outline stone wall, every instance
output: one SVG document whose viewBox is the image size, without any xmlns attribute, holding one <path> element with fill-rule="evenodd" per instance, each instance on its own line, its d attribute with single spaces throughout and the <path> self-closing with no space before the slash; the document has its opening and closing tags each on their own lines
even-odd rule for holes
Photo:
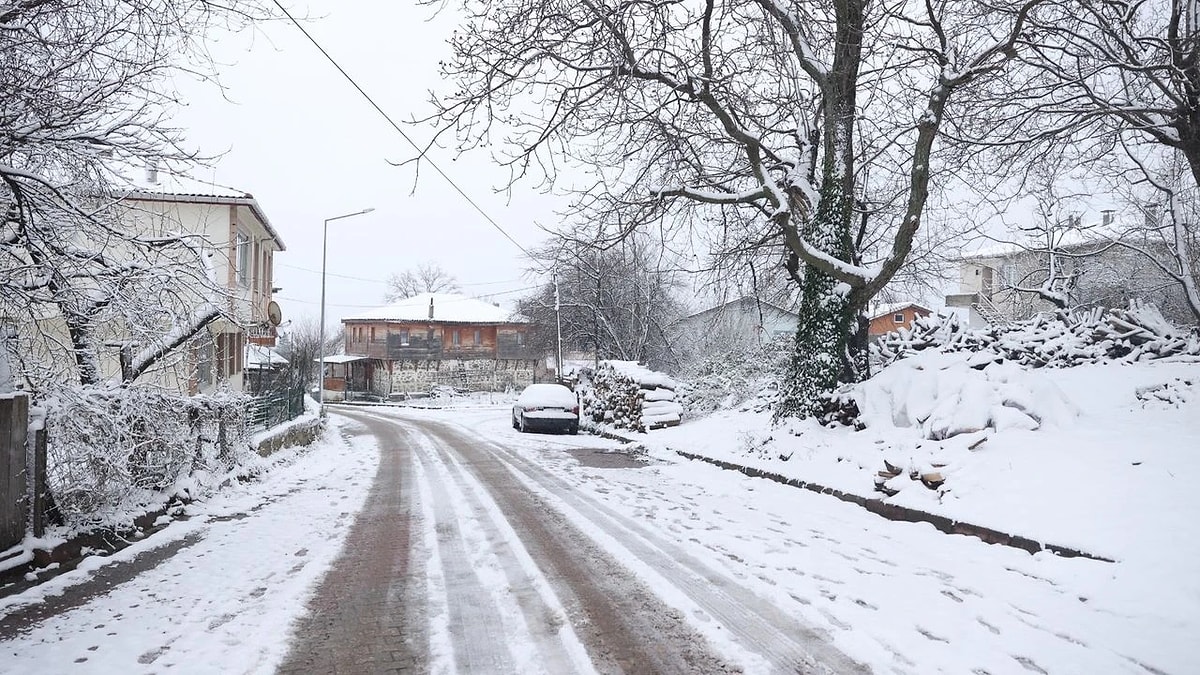
<svg viewBox="0 0 1200 675">
<path fill-rule="evenodd" d="M 428 392 L 435 386 L 442 385 L 470 391 L 502 391 L 509 388 L 520 389 L 533 382 L 536 360 L 509 360 L 481 359 L 461 360 L 448 359 L 444 360 L 408 360 L 392 362 L 391 393 Z"/>
</svg>

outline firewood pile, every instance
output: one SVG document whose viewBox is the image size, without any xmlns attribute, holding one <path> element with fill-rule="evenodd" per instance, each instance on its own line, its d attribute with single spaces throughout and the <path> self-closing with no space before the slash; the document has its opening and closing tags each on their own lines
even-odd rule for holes
<svg viewBox="0 0 1200 675">
<path fill-rule="evenodd" d="M 894 479 L 906 474 L 909 480 L 921 483 L 925 487 L 931 490 L 938 490 L 945 482 L 944 470 L 945 464 L 933 464 L 922 469 L 913 468 L 906 472 L 901 468 L 884 459 L 884 469 L 877 472 L 874 482 L 876 491 L 881 492 L 888 496 L 893 496 L 899 493 L 899 487 Z"/>
<path fill-rule="evenodd" d="M 1132 303 L 1128 309 L 1098 309 L 1062 315 L 1040 315 L 1026 322 L 977 330 L 965 330 L 954 317 L 946 318 L 931 315 L 917 320 L 911 328 L 884 336 L 873 348 L 876 361 L 885 364 L 929 348 L 939 348 L 945 351 L 969 351 L 981 354 L 974 367 L 982 368 L 995 361 L 1012 361 L 1026 366 L 1060 368 L 1108 361 L 1131 362 L 1167 358 L 1200 360 L 1200 331 L 1180 329 L 1168 323 L 1154 306 Z"/>
<path fill-rule="evenodd" d="M 583 414 L 596 423 L 611 425 L 616 428 L 644 432 L 659 428 L 678 425 L 682 420 L 683 408 L 676 398 L 676 383 L 669 377 L 631 361 L 601 361 L 596 369 L 586 374 L 580 385 Z"/>
</svg>

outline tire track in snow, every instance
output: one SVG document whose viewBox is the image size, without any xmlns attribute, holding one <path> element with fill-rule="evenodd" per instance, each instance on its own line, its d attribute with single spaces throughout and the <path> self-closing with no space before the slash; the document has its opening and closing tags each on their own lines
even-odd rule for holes
<svg viewBox="0 0 1200 675">
<path fill-rule="evenodd" d="M 479 444 L 488 448 L 487 452 L 505 465 L 517 480 L 536 490 L 543 491 L 562 506 L 576 513 L 579 521 L 590 523 L 614 545 L 624 548 L 666 584 L 677 589 L 704 614 L 714 619 L 739 645 L 765 659 L 774 672 L 837 673 L 867 673 L 867 669 L 832 646 L 826 635 L 798 623 L 775 605 L 709 567 L 674 543 L 661 539 L 645 527 L 582 495 L 567 482 L 533 462 L 495 443 L 469 433 L 455 425 L 422 420 L 422 425 L 438 436 L 455 445 Z"/>
<path fill-rule="evenodd" d="M 576 666 L 574 672 L 631 673 L 726 673 L 737 670 L 711 652 L 706 642 L 676 610 L 663 602 L 654 592 L 576 526 L 529 489 L 491 452 L 479 449 L 478 439 L 446 438 L 421 421 L 383 417 L 397 423 L 410 423 L 440 442 L 471 483 L 479 486 L 496 505 L 495 513 L 518 535 L 521 547 L 526 550 L 536 573 L 544 578 L 566 608 L 566 615 L 585 646 L 591 662 Z"/>
<path fill-rule="evenodd" d="M 462 494 L 451 494 L 450 487 L 454 482 L 451 472 L 424 437 L 416 436 L 413 448 L 420 470 L 420 483 L 430 496 L 435 543 L 443 581 L 444 601 L 456 672 L 483 673 L 503 673 L 518 672 L 507 646 L 512 628 L 505 626 L 498 604 L 501 600 L 479 575 L 487 566 L 486 542 L 480 542 L 474 517 L 462 507 Z M 519 643 L 521 635 L 511 635 Z"/>
<path fill-rule="evenodd" d="M 432 446 L 437 441 L 427 436 L 430 443 L 430 450 L 437 453 L 437 457 L 456 487 L 456 496 L 466 503 L 476 521 L 485 526 L 484 535 L 503 576 L 502 580 L 519 610 L 512 620 L 523 621 L 524 636 L 532 643 L 537 654 L 518 654 L 527 658 L 519 667 L 522 673 L 542 671 L 550 674 L 573 672 L 594 672 L 585 650 L 566 619 L 564 609 L 522 545 L 519 538 L 483 485 L 442 445 Z"/>
</svg>

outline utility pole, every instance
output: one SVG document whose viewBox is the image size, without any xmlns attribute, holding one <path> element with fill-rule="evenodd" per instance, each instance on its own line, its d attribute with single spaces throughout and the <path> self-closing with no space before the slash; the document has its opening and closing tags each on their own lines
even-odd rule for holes
<svg viewBox="0 0 1200 675">
<path fill-rule="evenodd" d="M 559 383 L 563 382 L 562 370 L 563 366 L 561 319 L 561 307 L 559 286 L 557 276 L 557 272 L 553 272 L 552 275 L 554 285 L 555 295 L 556 330 L 557 336 L 556 365 L 556 376 Z"/>
</svg>

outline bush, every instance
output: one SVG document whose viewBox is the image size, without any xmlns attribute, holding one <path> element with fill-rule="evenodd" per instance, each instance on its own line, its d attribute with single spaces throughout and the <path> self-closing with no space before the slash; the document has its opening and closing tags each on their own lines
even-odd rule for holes
<svg viewBox="0 0 1200 675">
<path fill-rule="evenodd" d="M 108 387 L 99 386 L 64 390 L 46 403 L 47 477 L 57 508 L 71 526 L 107 522 L 119 513 L 130 513 L 179 486 L 184 479 L 200 474 L 223 474 L 252 455 L 248 441 L 248 397 L 231 393 L 208 396 L 179 397 L 140 387 Z"/>
</svg>

